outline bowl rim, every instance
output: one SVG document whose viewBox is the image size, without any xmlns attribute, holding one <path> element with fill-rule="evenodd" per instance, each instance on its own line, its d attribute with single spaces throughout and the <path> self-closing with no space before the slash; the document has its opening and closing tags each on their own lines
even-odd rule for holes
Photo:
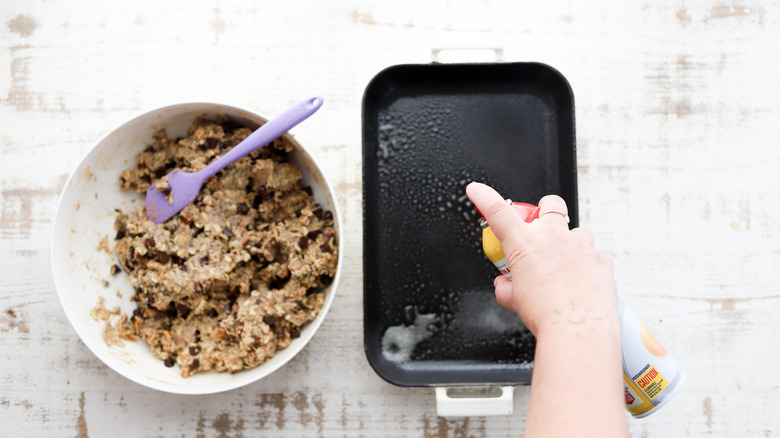
<svg viewBox="0 0 780 438">
<path fill-rule="evenodd" d="M 204 388 L 193 386 L 177 386 L 133 373 L 127 373 L 117 367 L 108 355 L 96 350 L 92 342 L 88 342 L 85 335 L 75 322 L 76 314 L 65 301 L 64 287 L 60 282 L 58 273 L 64 271 L 56 251 L 58 239 L 63 238 L 56 231 L 59 221 L 63 220 L 65 196 L 82 168 L 91 154 L 114 134 L 156 113 L 168 113 L 168 117 L 175 115 L 177 110 L 182 110 L 193 107 L 208 107 L 209 109 L 197 112 L 217 114 L 220 110 L 235 112 L 245 117 L 265 123 L 270 119 L 261 113 L 228 104 L 202 101 L 193 101 L 162 106 L 141 112 L 103 135 L 82 155 L 74 169 L 70 172 L 60 192 L 50 229 L 49 243 L 51 270 L 59 302 L 71 326 L 85 346 L 108 367 L 129 380 L 146 387 L 173 394 L 199 395 L 219 393 L 243 387 L 261 380 L 275 372 L 295 358 L 313 338 L 324 321 L 335 298 L 343 269 L 343 221 L 336 192 L 313 154 L 301 144 L 297 140 L 289 131 L 284 134 L 294 144 L 296 151 L 306 156 L 320 174 L 316 181 L 321 182 L 333 202 L 332 211 L 338 233 L 336 243 L 338 250 L 336 273 L 330 286 L 323 304 L 314 320 L 307 323 L 308 334 L 297 339 L 283 350 L 292 351 L 287 358 L 261 372 L 257 372 L 257 377 L 232 379 L 228 382 Z M 269 362 L 264 362 L 253 368 L 240 371 L 231 375 L 240 376 L 262 367 Z M 165 116 L 158 116 L 158 123 L 165 124 Z M 198 374 L 188 378 L 197 378 Z M 133 342 L 144 342 L 140 339 Z M 121 348 L 112 345 L 110 348 Z"/>
</svg>

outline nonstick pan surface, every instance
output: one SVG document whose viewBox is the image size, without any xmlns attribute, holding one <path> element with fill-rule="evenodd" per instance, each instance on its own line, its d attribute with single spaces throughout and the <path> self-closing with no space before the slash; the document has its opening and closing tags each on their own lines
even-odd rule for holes
<svg viewBox="0 0 780 438">
<path fill-rule="evenodd" d="M 567 201 L 572 228 L 578 226 L 573 94 L 566 78 L 549 66 L 536 63 L 500 63 L 496 64 L 442 64 L 393 66 L 379 73 L 367 86 L 363 101 L 364 294 L 364 343 L 368 360 L 379 376 L 394 384 L 404 386 L 513 384 L 530 384 L 535 340 L 516 316 L 496 304 L 491 283 L 498 272 L 482 253 L 479 216 L 465 195 L 465 187 L 471 180 L 487 183 L 512 200 L 535 203 L 545 194 L 558 194 Z"/>
</svg>

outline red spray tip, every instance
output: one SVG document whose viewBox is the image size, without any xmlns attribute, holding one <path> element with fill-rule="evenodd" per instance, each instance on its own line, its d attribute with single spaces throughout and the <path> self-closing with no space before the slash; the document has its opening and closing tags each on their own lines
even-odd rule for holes
<svg viewBox="0 0 780 438">
<path fill-rule="evenodd" d="M 510 204 L 517 213 L 522 217 L 525 222 L 530 223 L 539 217 L 539 208 L 535 205 L 526 203 L 518 202 L 512 202 L 509 198 L 505 201 Z M 488 225 L 485 216 L 475 206 L 475 208 L 482 218 L 481 225 L 483 228 Z"/>
<path fill-rule="evenodd" d="M 517 202 L 512 202 L 512 206 L 521 216 L 525 222 L 530 223 L 539 218 L 539 207 L 534 205 L 525 203 Z"/>
</svg>

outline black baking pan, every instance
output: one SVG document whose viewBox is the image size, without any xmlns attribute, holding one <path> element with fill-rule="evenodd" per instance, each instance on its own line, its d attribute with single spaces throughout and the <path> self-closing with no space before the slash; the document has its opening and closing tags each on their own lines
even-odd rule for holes
<svg viewBox="0 0 780 438">
<path fill-rule="evenodd" d="M 516 316 L 497 305 L 491 284 L 498 272 L 482 252 L 479 216 L 465 195 L 465 186 L 472 181 L 486 182 L 514 201 L 536 203 L 544 194 L 558 194 L 567 201 L 572 228 L 577 226 L 577 190 L 573 92 L 565 78 L 556 70 L 541 63 L 498 63 L 490 64 L 437 64 L 392 66 L 378 73 L 366 87 L 362 107 L 364 242 L 364 346 L 369 363 L 382 378 L 399 386 L 517 385 L 530 383 L 535 340 Z"/>
</svg>

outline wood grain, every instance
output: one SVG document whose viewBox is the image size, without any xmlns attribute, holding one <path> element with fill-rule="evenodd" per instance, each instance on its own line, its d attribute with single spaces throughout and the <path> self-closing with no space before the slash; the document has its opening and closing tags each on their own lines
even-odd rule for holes
<svg viewBox="0 0 780 438">
<path fill-rule="evenodd" d="M 612 256 L 622 297 L 689 372 L 684 388 L 668 406 L 645 420 L 629 420 L 632 437 L 703 436 L 775 437 L 780 429 L 777 369 L 780 347 L 775 335 L 780 301 L 780 123 L 780 4 L 756 1 L 558 2 L 468 1 L 394 2 L 343 0 L 320 2 L 139 1 L 120 5 L 115 2 L 36 0 L 21 2 L 3 1 L 0 13 L 0 345 L 0 436 L 170 436 L 225 437 L 258 436 L 471 437 L 520 436 L 525 418 L 529 388 L 517 389 L 513 417 L 437 418 L 432 389 L 394 387 L 381 380 L 368 365 L 362 349 L 361 95 L 370 78 L 394 63 L 430 63 L 432 50 L 447 40 L 502 41 L 504 61 L 536 61 L 551 64 L 567 77 L 575 93 L 581 224 L 593 230 L 598 248 Z M 311 150 L 335 186 L 345 223 L 343 278 L 331 312 L 312 342 L 287 366 L 260 382 L 226 393 L 207 396 L 181 396 L 159 393 L 132 383 L 106 367 L 80 342 L 59 305 L 50 269 L 50 231 L 61 187 L 86 152 L 106 133 L 149 108 L 189 101 L 216 101 L 274 115 L 313 90 L 327 97 L 323 112 L 295 129 L 296 137 Z M 562 412 L 586 402 L 560 395 Z"/>
</svg>

